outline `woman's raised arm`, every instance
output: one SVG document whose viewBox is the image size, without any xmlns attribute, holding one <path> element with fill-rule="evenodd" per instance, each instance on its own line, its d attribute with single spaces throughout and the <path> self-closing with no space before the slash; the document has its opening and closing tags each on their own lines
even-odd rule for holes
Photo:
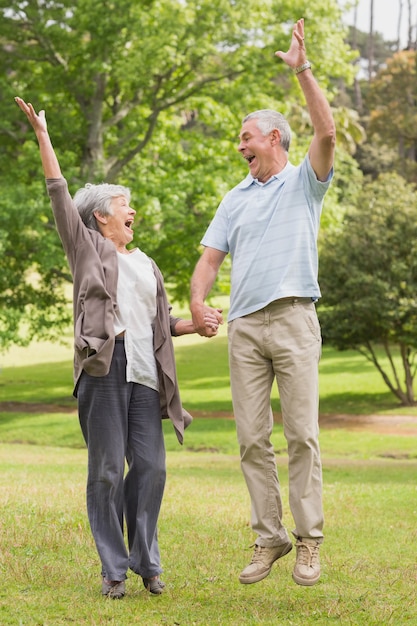
<svg viewBox="0 0 417 626">
<path fill-rule="evenodd" d="M 16 96 L 15 100 L 19 107 L 26 115 L 35 132 L 39 145 L 42 164 L 44 172 L 45 178 L 61 178 L 62 174 L 60 168 L 59 163 L 54 150 L 48 133 L 46 119 L 44 110 L 39 111 L 39 114 L 36 113 L 31 103 L 27 103 L 22 99 Z"/>
</svg>

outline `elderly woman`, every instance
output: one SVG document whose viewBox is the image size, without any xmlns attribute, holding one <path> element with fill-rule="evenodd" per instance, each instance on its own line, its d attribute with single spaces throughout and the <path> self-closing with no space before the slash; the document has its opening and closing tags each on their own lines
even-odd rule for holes
<svg viewBox="0 0 417 626">
<path fill-rule="evenodd" d="M 132 241 L 135 211 L 130 205 L 130 193 L 127 188 L 111 184 L 87 185 L 71 197 L 49 137 L 44 110 L 36 114 L 33 106 L 16 97 L 17 104 L 26 115 L 34 130 L 38 141 L 43 168 L 57 228 L 73 277 L 74 337 L 74 393 L 78 401 L 79 420 L 88 451 L 87 508 L 90 525 L 101 562 L 102 594 L 112 598 L 123 598 L 128 569 L 142 577 L 144 585 L 151 593 L 160 594 L 166 585 L 160 580 L 161 568 L 157 534 L 157 525 L 166 477 L 164 444 L 161 417 L 171 418 L 179 443 L 183 441 L 184 429 L 192 419 L 182 408 L 178 388 L 171 335 L 195 333 L 192 321 L 171 317 L 161 273 L 153 261 L 138 248 L 126 249 Z M 207 333 L 211 337 L 217 333 L 218 323 L 214 316 L 207 320 Z M 124 518 L 127 526 L 128 550 L 125 544 L 123 530 Z M 129 468 L 125 476 L 125 459 Z"/>
</svg>

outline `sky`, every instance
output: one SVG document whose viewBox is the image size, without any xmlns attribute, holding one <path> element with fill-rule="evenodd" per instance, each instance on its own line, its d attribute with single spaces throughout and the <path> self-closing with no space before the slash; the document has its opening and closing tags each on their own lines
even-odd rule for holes
<svg viewBox="0 0 417 626">
<path fill-rule="evenodd" d="M 398 22 L 400 10 L 400 2 L 402 2 L 402 13 L 400 37 L 400 42 L 403 47 L 407 44 L 408 28 L 408 0 L 374 0 L 374 11 L 373 30 L 382 33 L 385 40 L 395 41 L 397 37 Z M 358 29 L 365 32 L 369 32 L 370 24 L 370 10 L 371 0 L 359 0 L 357 12 L 357 25 Z M 414 26 L 413 39 L 416 40 L 417 6 L 417 0 L 411 0 L 412 12 L 412 23 Z M 348 25 L 353 25 L 354 21 L 354 10 L 351 10 L 345 14 L 344 22 Z M 343 0 L 340 5 L 344 4 Z"/>
</svg>

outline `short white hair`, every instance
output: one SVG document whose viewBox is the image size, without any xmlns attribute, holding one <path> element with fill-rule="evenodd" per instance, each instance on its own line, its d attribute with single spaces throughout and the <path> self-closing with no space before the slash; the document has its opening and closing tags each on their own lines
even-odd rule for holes
<svg viewBox="0 0 417 626">
<path fill-rule="evenodd" d="M 289 124 L 285 117 L 280 113 L 276 111 L 268 109 L 264 109 L 255 111 L 249 114 L 243 119 L 242 124 L 249 120 L 253 119 L 257 119 L 257 126 L 263 135 L 266 136 L 275 129 L 280 130 L 281 139 L 280 144 L 287 153 L 289 150 L 291 139 L 291 132 Z"/>
<path fill-rule="evenodd" d="M 99 230 L 96 219 L 94 215 L 95 211 L 104 216 L 113 214 L 111 206 L 113 198 L 124 196 L 130 204 L 131 193 L 129 188 L 119 185 L 106 183 L 96 184 L 87 183 L 84 187 L 80 188 L 74 195 L 74 202 L 84 224 L 89 228 L 95 230 Z"/>
</svg>

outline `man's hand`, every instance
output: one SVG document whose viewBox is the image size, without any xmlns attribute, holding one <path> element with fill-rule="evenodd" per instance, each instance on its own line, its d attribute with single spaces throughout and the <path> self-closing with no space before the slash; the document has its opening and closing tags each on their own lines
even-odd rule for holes
<svg viewBox="0 0 417 626">
<path fill-rule="evenodd" d="M 223 323 L 222 309 L 213 308 L 203 304 L 198 307 L 193 307 L 192 316 L 195 330 L 200 336 L 211 337 L 217 334 L 219 325 Z"/>
<path fill-rule="evenodd" d="M 283 61 L 293 69 L 302 65 L 306 62 L 306 51 L 304 43 L 304 19 L 300 19 L 294 24 L 291 42 L 288 52 L 278 51 L 274 54 L 283 60 Z"/>
</svg>

